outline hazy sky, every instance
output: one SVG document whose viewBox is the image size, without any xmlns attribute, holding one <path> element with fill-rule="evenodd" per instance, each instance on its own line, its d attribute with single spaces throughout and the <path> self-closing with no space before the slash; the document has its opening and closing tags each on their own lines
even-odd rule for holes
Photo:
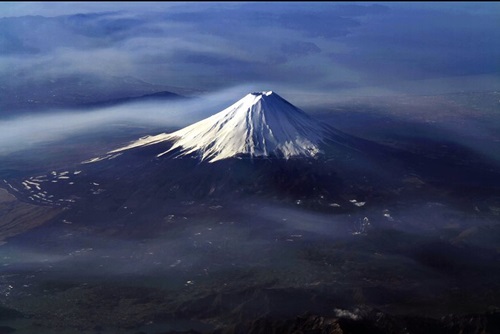
<svg viewBox="0 0 500 334">
<path fill-rule="evenodd" d="M 464 90 L 483 90 L 500 89 L 500 3 L 276 3 L 136 3 L 132 2 L 120 3 L 91 2 L 87 3 L 1 2 L 0 10 L 0 86 L 7 83 L 62 77 L 69 75 L 94 76 L 131 76 L 151 83 L 213 91 L 238 85 L 253 84 L 282 92 L 305 91 L 337 94 L 434 93 Z"/>
</svg>

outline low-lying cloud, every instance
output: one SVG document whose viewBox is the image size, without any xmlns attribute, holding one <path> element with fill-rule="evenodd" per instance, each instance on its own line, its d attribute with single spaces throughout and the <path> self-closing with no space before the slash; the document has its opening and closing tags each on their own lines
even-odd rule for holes
<svg viewBox="0 0 500 334">
<path fill-rule="evenodd" d="M 112 132 L 117 125 L 124 124 L 134 124 L 140 126 L 150 126 L 170 128 L 175 127 L 182 127 L 211 115 L 223 109 L 253 90 L 254 86 L 240 86 L 225 90 L 203 95 L 197 98 L 177 101 L 154 101 L 131 103 L 111 107 L 86 110 L 66 110 L 41 113 L 7 119 L 0 122 L 0 156 L 52 141 L 63 140 L 77 134 L 93 131 L 105 131 Z"/>
</svg>

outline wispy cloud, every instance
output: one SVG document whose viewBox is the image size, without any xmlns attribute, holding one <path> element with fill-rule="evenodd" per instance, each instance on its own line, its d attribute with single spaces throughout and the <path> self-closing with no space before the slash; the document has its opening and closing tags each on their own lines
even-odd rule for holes
<svg viewBox="0 0 500 334">
<path fill-rule="evenodd" d="M 131 103 L 126 105 L 82 111 L 68 110 L 64 111 L 40 113 L 36 115 L 31 115 L 16 117 L 0 122 L 0 156 L 29 148 L 33 148 L 40 144 L 72 138 L 76 135 L 90 131 L 103 131 L 112 132 L 121 124 L 128 123 L 137 126 L 145 125 L 152 126 L 161 126 L 165 128 L 181 127 L 202 119 L 228 106 L 256 87 L 246 85 L 207 94 L 195 99 L 176 101 L 149 102 Z"/>
</svg>

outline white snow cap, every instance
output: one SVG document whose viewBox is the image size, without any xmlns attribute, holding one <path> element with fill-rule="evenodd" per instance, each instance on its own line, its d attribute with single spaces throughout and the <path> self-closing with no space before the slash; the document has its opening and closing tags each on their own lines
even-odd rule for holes
<svg viewBox="0 0 500 334">
<path fill-rule="evenodd" d="M 212 116 L 170 134 L 143 137 L 127 146 L 110 152 L 114 153 L 137 147 L 147 146 L 165 141 L 173 141 L 173 147 L 157 156 L 161 156 L 179 148 L 179 156 L 195 154 L 199 155 L 200 159 L 211 162 L 238 156 L 263 157 L 273 156 L 286 159 L 297 156 L 312 157 L 320 152 L 319 145 L 323 140 L 324 135 L 329 131 L 325 126 L 312 118 L 304 112 L 291 104 L 272 91 L 250 93 L 229 107 Z"/>
</svg>

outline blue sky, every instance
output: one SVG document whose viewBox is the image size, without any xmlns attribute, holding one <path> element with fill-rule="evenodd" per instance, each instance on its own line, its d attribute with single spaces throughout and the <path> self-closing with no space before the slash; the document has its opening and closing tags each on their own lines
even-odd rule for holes
<svg viewBox="0 0 500 334">
<path fill-rule="evenodd" d="M 211 91 L 249 84 L 287 92 L 302 91 L 341 94 L 371 95 L 400 93 L 423 94 L 500 89 L 500 3 L 494 3 L 259 3 L 197 3 L 137 2 L 115 3 L 91 2 L 87 3 L 1 2 L 0 7 L 0 79 L 0 84 L 74 75 L 83 76 L 130 76 L 152 83 Z"/>
</svg>

